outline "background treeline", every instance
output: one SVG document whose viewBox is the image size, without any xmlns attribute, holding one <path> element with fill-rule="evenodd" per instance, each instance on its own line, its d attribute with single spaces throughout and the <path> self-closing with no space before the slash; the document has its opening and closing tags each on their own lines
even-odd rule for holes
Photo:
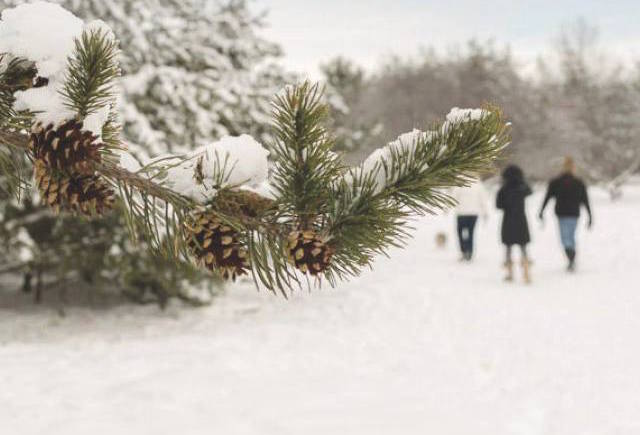
<svg viewBox="0 0 640 435">
<path fill-rule="evenodd" d="M 590 181 L 604 184 L 614 196 L 619 194 L 621 185 L 640 168 L 640 67 L 622 63 L 607 57 L 599 51 L 597 32 L 581 20 L 559 32 L 549 58 L 539 58 L 535 67 L 524 73 L 508 48 L 499 48 L 493 43 L 469 42 L 461 49 L 442 55 L 431 49 L 414 59 L 393 58 L 371 74 L 365 74 L 361 68 L 344 58 L 334 59 L 321 68 L 331 87 L 344 98 L 334 112 L 345 134 L 344 145 L 355 158 L 394 138 L 400 133 L 436 120 L 451 107 L 476 107 L 486 103 L 499 105 L 513 124 L 513 142 L 504 160 L 521 164 L 532 178 L 545 178 L 558 171 L 563 155 L 572 154 L 578 162 L 583 176 Z"/>
</svg>

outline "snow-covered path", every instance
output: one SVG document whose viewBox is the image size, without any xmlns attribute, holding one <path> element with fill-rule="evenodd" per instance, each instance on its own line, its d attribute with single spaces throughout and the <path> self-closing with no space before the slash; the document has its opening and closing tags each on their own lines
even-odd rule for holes
<svg viewBox="0 0 640 435">
<path fill-rule="evenodd" d="M 501 281 L 502 250 L 497 241 L 498 214 L 479 228 L 477 258 L 473 264 L 458 264 L 452 240 L 444 251 L 434 249 L 434 232 L 453 229 L 452 216 L 422 219 L 409 249 L 379 260 L 374 271 L 337 289 L 295 294 L 289 302 L 243 285 L 230 290 L 211 307 L 199 310 L 172 308 L 162 313 L 151 307 L 126 307 L 105 311 L 72 309 L 64 319 L 49 311 L 35 310 L 30 314 L 0 311 L 0 433 L 15 434 L 306 434 L 582 434 L 640 434 L 640 287 L 637 282 L 640 253 L 640 189 L 634 189 L 619 203 L 611 204 L 604 195 L 595 195 L 596 226 L 593 232 L 580 231 L 581 254 L 579 274 L 567 275 L 550 210 L 544 231 L 532 217 L 541 197 L 530 199 L 534 285 L 506 284 Z"/>
</svg>

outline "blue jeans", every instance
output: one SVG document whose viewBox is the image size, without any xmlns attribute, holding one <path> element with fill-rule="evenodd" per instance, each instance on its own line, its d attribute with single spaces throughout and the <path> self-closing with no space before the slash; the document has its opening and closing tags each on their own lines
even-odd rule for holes
<svg viewBox="0 0 640 435">
<path fill-rule="evenodd" d="M 478 217 L 477 215 L 459 215 L 457 218 L 457 229 L 461 253 L 468 255 L 470 258 L 473 252 L 473 247 L 474 231 L 475 227 Z"/>
<path fill-rule="evenodd" d="M 577 217 L 558 217 L 560 232 L 561 240 L 564 248 L 574 250 L 576 249 L 576 245 L 575 236 L 578 219 Z"/>
</svg>

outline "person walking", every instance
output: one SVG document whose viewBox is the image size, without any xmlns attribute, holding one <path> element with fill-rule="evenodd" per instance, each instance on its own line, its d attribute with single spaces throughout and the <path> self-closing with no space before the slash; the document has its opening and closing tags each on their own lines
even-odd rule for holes
<svg viewBox="0 0 640 435">
<path fill-rule="evenodd" d="M 587 211 L 588 217 L 587 227 L 592 228 L 593 220 L 592 213 L 586 187 L 583 181 L 575 176 L 575 163 L 571 157 L 566 157 L 563 166 L 563 172 L 557 177 L 551 180 L 548 186 L 546 194 L 539 213 L 540 220 L 544 221 L 544 211 L 549 201 L 553 198 L 555 199 L 555 213 L 558 219 L 561 239 L 568 261 L 567 270 L 571 272 L 575 270 L 576 247 L 575 234 L 582 204 Z"/>
<path fill-rule="evenodd" d="M 457 188 L 452 195 L 457 203 L 455 210 L 457 225 L 457 231 L 461 255 L 461 261 L 471 261 L 473 256 L 474 248 L 474 234 L 477 221 L 480 216 L 486 220 L 487 216 L 487 193 L 482 181 L 478 179 L 475 183 L 469 186 Z"/>
<path fill-rule="evenodd" d="M 523 171 L 517 165 L 510 165 L 502 172 L 502 185 L 497 195 L 496 202 L 497 208 L 503 210 L 503 217 L 501 231 L 501 239 L 506 248 L 505 266 L 507 273 L 505 280 L 514 281 L 513 268 L 512 249 L 514 245 L 519 245 L 521 253 L 521 265 L 523 273 L 523 278 L 526 283 L 531 283 L 530 270 L 530 262 L 527 253 L 527 246 L 530 241 L 530 235 L 525 208 L 525 200 L 533 192 L 525 181 Z"/>
</svg>

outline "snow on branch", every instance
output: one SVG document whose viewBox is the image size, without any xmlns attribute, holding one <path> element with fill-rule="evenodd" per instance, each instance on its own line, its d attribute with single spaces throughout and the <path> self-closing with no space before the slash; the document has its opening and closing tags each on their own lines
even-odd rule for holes
<svg viewBox="0 0 640 435">
<path fill-rule="evenodd" d="M 67 60 L 74 50 L 74 41 L 83 34 L 84 22 L 58 5 L 45 2 L 35 2 L 2 11 L 0 27 L 0 52 L 5 53 L 34 62 L 38 77 L 48 82 L 46 86 L 31 87 L 15 93 L 15 109 L 19 111 L 27 110 L 35 114 L 36 119 L 44 124 L 57 124 L 73 117 L 74 113 L 64 105 L 61 93 L 65 82 Z M 35 77 L 33 85 L 37 81 Z"/>
<path fill-rule="evenodd" d="M 446 115 L 445 122 L 431 130 L 423 131 L 417 129 L 401 134 L 398 138 L 387 145 L 372 152 L 364 161 L 361 166 L 355 169 L 359 174 L 358 175 L 371 178 L 374 184 L 374 192 L 380 192 L 386 187 L 395 183 L 403 176 L 404 171 L 410 169 L 402 162 L 411 163 L 420 162 L 421 167 L 413 168 L 418 171 L 426 170 L 429 164 L 428 159 L 422 159 L 415 153 L 424 153 L 426 148 L 437 149 L 436 155 L 440 155 L 446 151 L 448 141 L 447 136 L 452 135 L 469 124 L 480 123 L 492 115 L 488 109 L 462 109 L 455 107 Z M 347 174 L 348 181 L 354 178 L 354 172 Z"/>
<path fill-rule="evenodd" d="M 177 165 L 167 168 L 166 182 L 174 191 L 191 199 L 200 204 L 205 204 L 213 199 L 219 189 L 232 187 L 236 188 L 240 187 L 257 188 L 267 180 L 268 174 L 268 151 L 249 134 L 236 137 L 225 137 L 211 144 L 197 149 L 180 159 Z M 176 157 L 168 157 L 167 163 L 171 164 L 171 160 Z"/>
</svg>

